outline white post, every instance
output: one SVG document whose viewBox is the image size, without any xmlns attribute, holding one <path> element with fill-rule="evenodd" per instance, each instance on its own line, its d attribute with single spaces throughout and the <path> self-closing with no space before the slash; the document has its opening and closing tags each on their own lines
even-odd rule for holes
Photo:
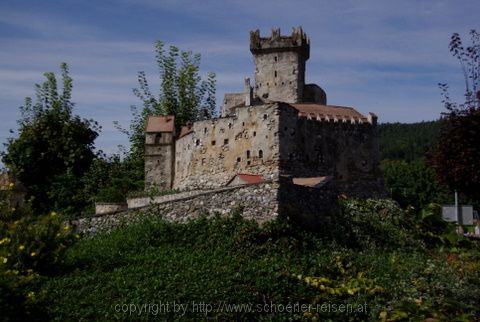
<svg viewBox="0 0 480 322">
<path fill-rule="evenodd" d="M 457 223 L 461 224 L 460 223 L 460 220 L 458 216 L 459 212 L 458 211 L 458 195 L 457 190 L 454 191 L 455 195 L 455 216 Z"/>
<path fill-rule="evenodd" d="M 455 192 L 455 214 L 458 225 L 458 232 L 459 234 L 463 234 L 464 233 L 463 220 L 462 216 L 460 215 L 459 211 L 458 194 L 456 189 Z"/>
</svg>

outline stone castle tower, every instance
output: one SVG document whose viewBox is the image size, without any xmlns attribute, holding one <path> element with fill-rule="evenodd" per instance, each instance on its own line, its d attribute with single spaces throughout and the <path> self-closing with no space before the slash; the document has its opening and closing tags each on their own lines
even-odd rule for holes
<svg viewBox="0 0 480 322">
<path fill-rule="evenodd" d="M 174 169 L 175 143 L 175 128 L 173 116 L 150 116 L 147 121 L 145 133 L 145 185 L 146 189 L 156 187 L 161 190 L 171 189 L 173 184 Z"/>
<path fill-rule="evenodd" d="M 289 182 L 294 185 L 306 185 L 318 187 L 328 184 L 336 187 L 339 192 L 358 197 L 370 196 L 383 190 L 379 168 L 378 135 L 376 126 L 377 118 L 372 112 L 366 117 L 351 107 L 327 105 L 326 92 L 316 84 L 305 84 L 306 63 L 310 55 L 310 41 L 301 28 L 294 28 L 290 35 L 282 36 L 279 29 L 274 29 L 269 37 L 261 37 L 258 30 L 250 32 L 250 50 L 253 56 L 255 85 L 250 85 L 250 78 L 245 78 L 243 92 L 225 94 L 220 118 L 200 121 L 181 129 L 180 133 L 175 133 L 174 116 L 150 116 L 147 122 L 145 148 L 145 189 L 156 187 L 160 189 L 203 190 L 228 186 L 243 181 L 256 181 Z"/>
<path fill-rule="evenodd" d="M 281 36 L 280 29 L 272 30 L 271 37 L 264 38 L 260 37 L 259 29 L 250 33 L 250 51 L 252 51 L 255 68 L 255 91 L 258 97 L 272 101 L 278 101 L 290 103 L 294 103 L 302 101 L 303 97 L 305 78 L 305 65 L 310 53 L 310 47 L 309 40 L 301 28 L 294 28 L 291 36 Z"/>
</svg>

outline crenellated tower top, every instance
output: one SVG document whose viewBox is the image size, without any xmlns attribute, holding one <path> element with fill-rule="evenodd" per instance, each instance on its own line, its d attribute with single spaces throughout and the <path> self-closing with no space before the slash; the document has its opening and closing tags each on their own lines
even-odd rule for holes
<svg viewBox="0 0 480 322">
<path fill-rule="evenodd" d="M 294 27 L 290 36 L 282 36 L 279 28 L 273 29 L 270 37 L 261 37 L 258 29 L 250 32 L 250 49 L 253 54 L 267 53 L 285 51 L 294 51 L 302 55 L 304 60 L 308 60 L 310 52 L 310 41 L 301 27 Z"/>
</svg>

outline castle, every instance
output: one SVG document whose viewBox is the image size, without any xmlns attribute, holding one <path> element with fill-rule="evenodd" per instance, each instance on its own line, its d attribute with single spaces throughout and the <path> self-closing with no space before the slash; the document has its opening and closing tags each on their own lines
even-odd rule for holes
<svg viewBox="0 0 480 322">
<path fill-rule="evenodd" d="M 163 189 L 195 190 L 216 189 L 222 187 L 263 182 L 284 182 L 292 186 L 301 186 L 313 188 L 329 187 L 339 193 L 355 197 L 369 197 L 382 194 L 383 188 L 379 166 L 379 153 L 377 129 L 377 117 L 371 113 L 366 117 L 351 107 L 327 105 L 326 91 L 314 84 L 305 84 L 305 67 L 310 54 L 310 42 L 301 28 L 294 28 L 290 36 L 282 36 L 279 29 L 273 30 L 270 37 L 261 37 L 258 30 L 250 32 L 250 47 L 255 67 L 255 81 L 253 86 L 247 77 L 242 92 L 225 94 L 220 117 L 196 122 L 176 133 L 173 116 L 149 116 L 146 126 L 145 153 L 145 180 L 146 190 L 153 186 Z"/>
</svg>

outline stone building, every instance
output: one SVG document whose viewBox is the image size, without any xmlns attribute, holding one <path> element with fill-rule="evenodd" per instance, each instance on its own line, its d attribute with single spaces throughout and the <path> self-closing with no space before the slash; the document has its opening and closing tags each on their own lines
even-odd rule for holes
<svg viewBox="0 0 480 322">
<path fill-rule="evenodd" d="M 145 179 L 146 189 L 155 186 L 161 189 L 200 190 L 216 189 L 233 184 L 248 184 L 251 179 L 285 183 L 309 188 L 324 187 L 354 197 L 369 197 L 383 194 L 383 188 L 379 166 L 379 153 L 377 129 L 377 117 L 371 113 L 366 117 L 351 107 L 327 105 L 326 92 L 316 84 L 305 84 L 305 67 L 310 54 L 310 42 L 301 28 L 294 28 L 290 36 L 282 36 L 279 29 L 273 31 L 270 37 L 261 37 L 258 30 L 250 32 L 250 46 L 255 68 L 254 85 L 246 78 L 242 92 L 225 94 L 220 118 L 196 122 L 188 127 L 183 127 L 179 133 L 175 133 L 174 116 L 152 116 L 148 118 L 146 129 L 145 156 Z"/>
</svg>

